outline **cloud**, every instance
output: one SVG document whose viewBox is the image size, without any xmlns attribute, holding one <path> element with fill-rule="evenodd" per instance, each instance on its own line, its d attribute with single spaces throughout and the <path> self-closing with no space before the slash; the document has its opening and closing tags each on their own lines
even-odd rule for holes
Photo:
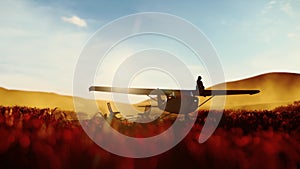
<svg viewBox="0 0 300 169">
<path fill-rule="evenodd" d="M 287 36 L 289 39 L 293 39 L 300 40 L 300 35 L 299 34 L 290 32 L 290 33 L 287 34 Z"/>
<path fill-rule="evenodd" d="M 69 17 L 61 17 L 62 20 L 69 23 L 76 25 L 80 27 L 87 27 L 87 24 L 85 20 L 78 17 L 74 15 L 74 16 L 67 18 Z"/>
<path fill-rule="evenodd" d="M 283 12 L 290 16 L 293 16 L 293 10 L 290 2 L 287 2 L 283 4 L 282 3 L 281 7 L 280 7 Z"/>
<path fill-rule="evenodd" d="M 271 12 L 271 13 L 275 11 L 280 11 L 286 14 L 291 17 L 295 14 L 294 13 L 293 8 L 291 3 L 293 3 L 290 0 L 286 1 L 280 1 L 272 0 L 268 2 L 264 7 L 261 12 L 261 14 L 265 15 L 266 14 Z"/>
<path fill-rule="evenodd" d="M 263 14 L 265 14 L 269 12 L 274 6 L 277 2 L 274 0 L 272 0 L 268 3 L 267 3 L 261 12 Z"/>
</svg>

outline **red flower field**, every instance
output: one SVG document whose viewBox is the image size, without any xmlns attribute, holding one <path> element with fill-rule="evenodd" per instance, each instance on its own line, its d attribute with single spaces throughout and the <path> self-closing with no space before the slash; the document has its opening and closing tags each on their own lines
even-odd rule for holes
<svg viewBox="0 0 300 169">
<path fill-rule="evenodd" d="M 292 105 L 277 108 L 271 111 L 255 111 L 229 110 L 225 111 L 218 127 L 212 136 L 203 144 L 198 143 L 199 134 L 203 125 L 206 120 L 213 120 L 206 118 L 208 111 L 199 111 L 196 122 L 191 130 L 185 138 L 172 149 L 162 154 L 149 158 L 137 159 L 121 157 L 110 153 L 104 150 L 94 143 L 85 133 L 77 120 L 70 121 L 66 119 L 67 113 L 75 113 L 56 110 L 31 108 L 27 107 L 0 107 L 0 168 L 27 168 L 59 169 L 106 168 L 126 169 L 183 168 L 228 168 L 239 169 L 268 168 L 276 169 L 284 168 L 295 169 L 300 168 L 300 103 L 296 102 Z M 126 121 L 121 121 L 117 119 L 112 120 L 111 125 L 120 132 L 133 137 L 149 137 L 160 133 L 172 124 L 173 119 L 166 117 L 147 124 L 130 123 Z M 92 131 L 96 134 L 101 131 L 102 122 L 98 115 L 84 122 L 84 125 L 89 125 Z M 182 125 L 190 122 L 188 120 L 182 121 Z"/>
</svg>

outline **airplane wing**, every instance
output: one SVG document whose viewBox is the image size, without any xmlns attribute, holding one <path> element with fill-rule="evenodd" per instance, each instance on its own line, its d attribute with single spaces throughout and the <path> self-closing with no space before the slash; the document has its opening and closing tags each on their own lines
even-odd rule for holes
<svg viewBox="0 0 300 169">
<path fill-rule="evenodd" d="M 116 87 L 96 86 L 92 86 L 89 88 L 89 92 L 90 91 L 111 92 L 128 94 L 143 95 L 157 94 L 161 94 L 161 90 L 162 92 L 163 90 L 164 94 L 169 95 L 171 94 L 175 96 L 180 96 L 181 94 L 181 92 L 186 93 L 190 93 L 194 95 L 205 96 L 227 95 L 234 95 L 247 94 L 251 95 L 256 94 L 260 92 L 259 90 L 205 90 L 201 93 L 199 95 L 198 91 L 194 90 L 190 90 L 164 89 L 154 89 L 146 88 L 148 89 L 140 88 L 120 88 Z"/>
<path fill-rule="evenodd" d="M 205 90 L 199 95 L 202 96 L 210 96 L 225 95 L 236 95 L 247 94 L 251 95 L 256 94 L 260 92 L 259 90 Z"/>
<path fill-rule="evenodd" d="M 146 88 L 148 89 L 142 88 L 121 88 L 115 87 L 97 86 L 91 86 L 89 89 L 89 91 L 93 91 L 108 92 L 122 93 L 127 94 L 144 95 L 156 94 L 160 94 L 162 93 L 158 91 L 162 91 L 166 94 L 169 94 L 174 93 L 178 95 L 179 93 L 180 95 L 181 90 L 160 89 L 156 89 Z M 191 90 L 185 90 L 188 91 L 193 91 Z"/>
</svg>

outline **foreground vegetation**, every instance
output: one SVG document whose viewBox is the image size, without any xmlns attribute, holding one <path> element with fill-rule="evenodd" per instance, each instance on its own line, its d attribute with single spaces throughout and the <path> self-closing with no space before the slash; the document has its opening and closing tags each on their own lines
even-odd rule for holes
<svg viewBox="0 0 300 169">
<path fill-rule="evenodd" d="M 70 168 L 74 169 L 78 168 L 118 168 L 122 169 L 141 168 L 145 169 L 158 168 L 240 168 L 248 169 L 255 168 L 300 168 L 300 102 L 296 102 L 291 105 L 277 108 L 272 111 L 255 111 L 229 110 L 225 111 L 218 128 L 209 140 L 202 144 L 198 143 L 199 134 L 205 121 L 214 119 L 207 119 L 208 111 L 199 111 L 196 122 L 191 130 L 185 138 L 180 143 L 170 150 L 162 154 L 149 158 L 139 159 L 125 158 L 110 153 L 102 149 L 93 142 L 85 133 L 77 120 L 70 121 L 67 117 L 71 112 L 66 112 L 54 109 L 41 109 L 25 107 L 8 107 L 0 106 L 0 168 L 47 168 L 51 169 Z M 111 120 L 111 125 L 120 132 L 133 137 L 147 137 L 158 134 L 166 129 L 172 124 L 173 120 L 167 117 L 145 124 L 131 123 L 127 121 L 121 121 L 115 118 Z M 92 132 L 101 132 L 102 122 L 100 116 L 95 116 L 91 119 L 85 120 L 83 124 L 91 126 Z M 183 127 L 188 121 L 186 120 L 182 122 Z"/>
</svg>

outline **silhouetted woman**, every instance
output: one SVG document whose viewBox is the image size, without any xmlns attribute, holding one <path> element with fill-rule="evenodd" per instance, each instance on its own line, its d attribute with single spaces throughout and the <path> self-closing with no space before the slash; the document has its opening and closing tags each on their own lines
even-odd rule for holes
<svg viewBox="0 0 300 169">
<path fill-rule="evenodd" d="M 199 94 L 203 93 L 204 89 L 204 86 L 202 80 L 201 82 L 202 77 L 200 76 L 198 76 L 196 90 L 198 90 Z"/>
</svg>

